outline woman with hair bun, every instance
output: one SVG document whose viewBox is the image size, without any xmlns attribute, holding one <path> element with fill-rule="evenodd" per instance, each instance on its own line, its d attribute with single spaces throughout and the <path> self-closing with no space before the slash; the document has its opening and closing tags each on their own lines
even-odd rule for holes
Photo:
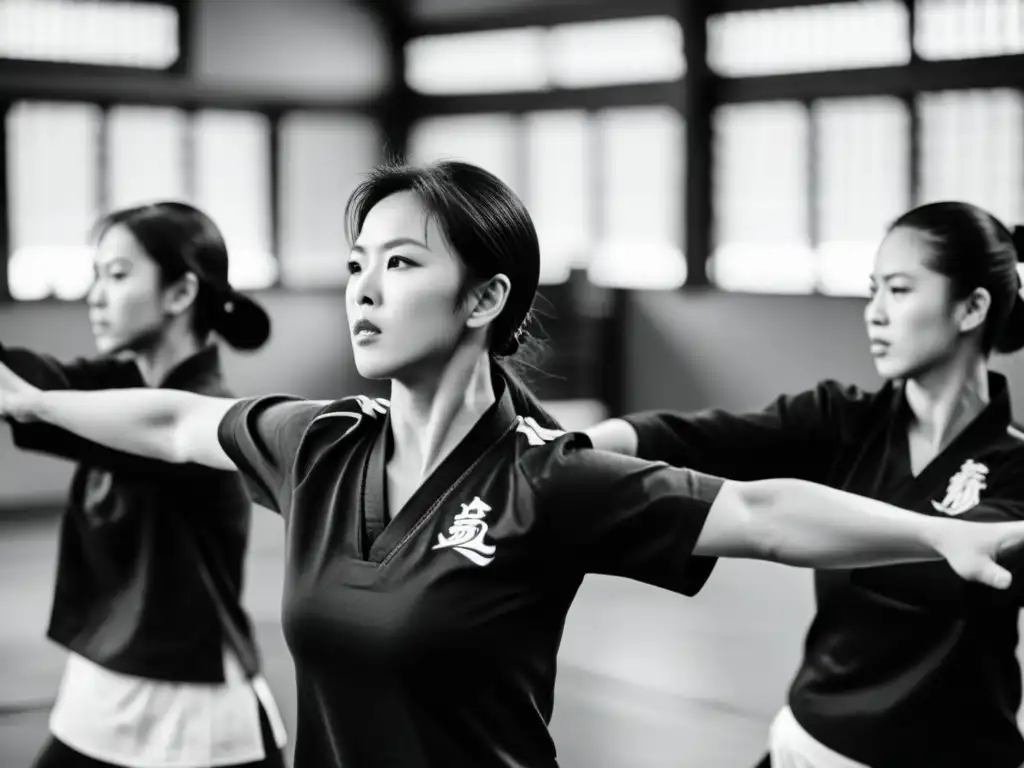
<svg viewBox="0 0 1024 768">
<path fill-rule="evenodd" d="M 799 477 L 913 510 L 924 516 L 989 522 L 1024 519 L 1024 435 L 1013 425 L 1007 380 L 988 368 L 991 352 L 1011 353 L 1024 346 L 1024 305 L 1018 273 L 1022 228 L 1011 231 L 986 211 L 963 202 L 941 202 L 915 208 L 893 222 L 877 253 L 864 317 L 874 365 L 886 383 L 875 393 L 827 380 L 804 394 L 780 397 L 762 412 L 738 416 L 715 409 L 691 414 L 655 410 L 608 421 L 587 430 L 596 447 L 744 481 L 775 477 Z M 817 612 L 807 635 L 804 657 L 785 706 L 772 724 L 764 765 L 779 768 L 964 768 L 1019 768 L 1024 762 L 1024 743 L 1016 721 L 1021 702 L 1021 673 L 1016 656 L 1021 585 L 1000 594 L 965 583 L 941 562 L 865 569 L 819 571 L 816 575 Z M 1014 573 L 1024 573 L 1024 561 L 1006 562 Z"/>
<path fill-rule="evenodd" d="M 242 605 L 243 567 L 253 507 L 237 472 L 149 460 L 105 447 L 49 425 L 12 423 L 15 446 L 71 460 L 77 464 L 60 530 L 56 583 L 47 637 L 69 652 L 49 724 L 50 736 L 34 763 L 35 768 L 200 768 L 221 767 L 273 768 L 283 766 L 284 726 L 262 674 L 251 623 Z M 160 388 L 227 397 L 215 335 L 236 349 L 256 350 L 270 337 L 270 318 L 256 302 L 233 289 L 228 280 L 228 252 L 216 224 L 200 210 L 180 202 L 159 202 L 111 212 L 95 226 L 94 280 L 87 297 L 88 316 L 100 357 L 63 362 L 27 349 L 0 346 L 0 363 L 43 390 Z"/>
</svg>

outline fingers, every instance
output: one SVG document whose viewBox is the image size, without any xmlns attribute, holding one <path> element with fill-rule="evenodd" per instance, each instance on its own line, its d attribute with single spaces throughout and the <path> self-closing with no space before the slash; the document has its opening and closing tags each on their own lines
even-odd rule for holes
<svg viewBox="0 0 1024 768">
<path fill-rule="evenodd" d="M 977 575 L 977 580 L 982 583 L 996 589 L 1004 590 L 1010 587 L 1012 582 L 1012 577 L 1009 571 L 999 565 L 993 560 L 987 560 Z"/>
</svg>

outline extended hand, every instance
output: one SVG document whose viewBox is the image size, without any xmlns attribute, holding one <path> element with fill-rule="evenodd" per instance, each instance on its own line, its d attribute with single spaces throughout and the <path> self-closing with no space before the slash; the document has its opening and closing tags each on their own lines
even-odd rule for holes
<svg viewBox="0 0 1024 768">
<path fill-rule="evenodd" d="M 964 579 L 979 582 L 998 589 L 1007 589 L 1011 584 L 1012 578 L 1010 572 L 997 563 L 997 558 L 1024 545 L 1024 522 L 988 523 L 975 523 L 963 521 L 941 521 L 944 523 L 937 548 L 953 569 Z"/>
</svg>

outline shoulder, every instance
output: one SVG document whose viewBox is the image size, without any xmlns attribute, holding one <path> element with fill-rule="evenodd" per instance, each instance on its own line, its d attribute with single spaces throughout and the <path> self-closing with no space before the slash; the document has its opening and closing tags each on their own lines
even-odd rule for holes
<svg viewBox="0 0 1024 768">
<path fill-rule="evenodd" d="M 581 451 L 592 451 L 592 444 L 589 437 L 584 433 L 547 429 L 539 425 L 533 418 L 518 416 L 515 430 L 516 456 L 516 467 L 535 490 L 544 485 L 556 475 L 569 469 Z"/>
<path fill-rule="evenodd" d="M 775 406 L 787 408 L 797 417 L 820 422 L 836 428 L 842 433 L 855 432 L 878 421 L 879 418 L 888 418 L 900 391 L 888 381 L 879 390 L 871 391 L 854 384 L 845 383 L 832 379 L 819 381 L 814 388 L 795 395 L 781 397 Z"/>
</svg>

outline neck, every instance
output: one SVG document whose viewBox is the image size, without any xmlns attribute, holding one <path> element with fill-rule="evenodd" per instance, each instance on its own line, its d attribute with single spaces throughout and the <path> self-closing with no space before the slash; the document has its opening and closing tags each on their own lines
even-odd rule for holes
<svg viewBox="0 0 1024 768">
<path fill-rule="evenodd" d="M 985 362 L 979 355 L 974 354 L 967 360 L 951 360 L 947 365 L 906 381 L 905 390 L 907 401 L 913 415 L 912 429 L 916 431 L 939 451 L 948 444 L 989 404 L 988 371 Z"/>
<path fill-rule="evenodd" d="M 425 377 L 415 382 L 392 380 L 390 415 L 394 449 L 391 460 L 394 466 L 402 467 L 403 471 L 418 472 L 421 479 L 426 477 L 461 441 L 495 401 L 489 356 L 474 347 L 460 347 L 448 362 L 439 376 Z"/>
<path fill-rule="evenodd" d="M 155 343 L 137 352 L 134 358 L 145 384 L 150 387 L 159 386 L 173 369 L 185 360 L 199 352 L 203 348 L 192 333 L 186 334 L 168 334 L 162 337 Z"/>
</svg>

